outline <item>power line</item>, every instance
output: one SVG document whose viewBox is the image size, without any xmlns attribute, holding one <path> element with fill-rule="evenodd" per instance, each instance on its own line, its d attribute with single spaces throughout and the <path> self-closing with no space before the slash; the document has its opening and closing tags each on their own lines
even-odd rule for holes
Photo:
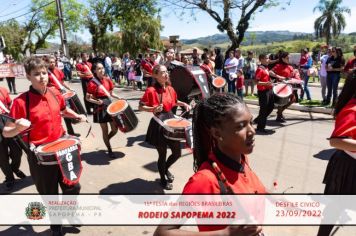
<svg viewBox="0 0 356 236">
<path fill-rule="evenodd" d="M 29 7 L 30 5 L 31 4 L 28 5 L 13 12 L 3 15 L 0 16 L 1 17 L 3 17 L 8 16 L 21 11 Z"/>
<path fill-rule="evenodd" d="M 4 5 L 3 4 L 1 9 L 0 11 L 1 13 L 5 13 L 16 8 L 16 7 L 20 5 L 19 3 L 25 0 L 17 0 L 19 1 L 14 0 L 10 1 L 11 0 L 5 0 L 6 3 Z"/>
<path fill-rule="evenodd" d="M 55 3 L 55 1 L 52 1 L 48 3 L 41 6 L 36 9 L 32 10 L 28 12 L 15 17 L 13 17 L 9 19 L 2 21 L 0 21 L 0 24 L 8 21 L 13 20 L 15 19 L 26 15 L 40 10 L 41 9 L 53 3 Z"/>
</svg>

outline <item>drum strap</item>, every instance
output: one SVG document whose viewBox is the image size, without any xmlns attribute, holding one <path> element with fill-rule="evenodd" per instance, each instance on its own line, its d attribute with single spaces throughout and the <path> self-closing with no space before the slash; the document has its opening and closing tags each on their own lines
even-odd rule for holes
<svg viewBox="0 0 356 236">
<path fill-rule="evenodd" d="M 92 80 L 96 83 L 99 88 L 102 89 L 102 90 L 109 99 L 111 98 L 111 96 L 109 92 L 107 90 L 103 85 L 101 82 L 100 82 L 94 77 Z"/>
<path fill-rule="evenodd" d="M 60 89 L 61 90 L 65 90 L 64 86 L 60 83 L 58 79 L 55 75 L 56 74 L 52 73 L 49 69 L 48 71 L 52 77 L 54 81 Z"/>
<path fill-rule="evenodd" d="M 213 160 L 209 159 L 208 160 L 214 171 L 217 178 L 221 193 L 222 194 L 232 194 L 234 193 L 225 176 L 217 164 Z"/>
</svg>

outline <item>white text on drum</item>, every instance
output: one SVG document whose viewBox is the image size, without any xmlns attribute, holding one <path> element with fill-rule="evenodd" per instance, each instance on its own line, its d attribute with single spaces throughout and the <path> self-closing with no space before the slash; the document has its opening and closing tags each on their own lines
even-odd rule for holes
<svg viewBox="0 0 356 236">
<path fill-rule="evenodd" d="M 72 160 L 73 158 L 71 152 L 79 149 L 78 148 L 77 144 L 66 149 L 58 151 L 56 154 L 59 156 L 61 156 L 65 155 L 66 160 L 68 161 L 67 166 L 68 164 L 68 169 L 70 172 L 70 179 L 73 180 L 79 178 L 76 175 L 73 170 L 74 168 Z"/>
</svg>

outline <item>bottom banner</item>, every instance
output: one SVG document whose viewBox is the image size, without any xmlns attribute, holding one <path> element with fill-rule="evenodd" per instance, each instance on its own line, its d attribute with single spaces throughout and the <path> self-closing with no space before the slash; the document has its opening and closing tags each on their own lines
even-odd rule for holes
<svg viewBox="0 0 356 236">
<path fill-rule="evenodd" d="M 355 205 L 356 196 L 350 195 L 0 195 L 0 225 L 25 225 L 29 224 L 40 225 L 58 224 L 95 225 L 319 225 L 323 224 L 344 225 L 356 225 L 356 209 Z"/>
</svg>

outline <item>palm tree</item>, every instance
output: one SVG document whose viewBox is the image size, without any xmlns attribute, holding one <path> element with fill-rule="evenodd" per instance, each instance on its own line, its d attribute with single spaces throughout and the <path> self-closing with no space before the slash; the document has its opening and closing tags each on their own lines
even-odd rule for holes
<svg viewBox="0 0 356 236">
<path fill-rule="evenodd" d="M 351 14 L 350 8 L 340 6 L 343 0 L 320 0 L 318 5 L 313 9 L 313 12 L 318 11 L 323 14 L 315 20 L 314 25 L 315 33 L 317 38 L 321 37 L 325 37 L 328 46 L 332 35 L 334 38 L 338 37 L 341 32 L 346 26 L 345 18 L 343 14 L 346 13 Z"/>
</svg>

